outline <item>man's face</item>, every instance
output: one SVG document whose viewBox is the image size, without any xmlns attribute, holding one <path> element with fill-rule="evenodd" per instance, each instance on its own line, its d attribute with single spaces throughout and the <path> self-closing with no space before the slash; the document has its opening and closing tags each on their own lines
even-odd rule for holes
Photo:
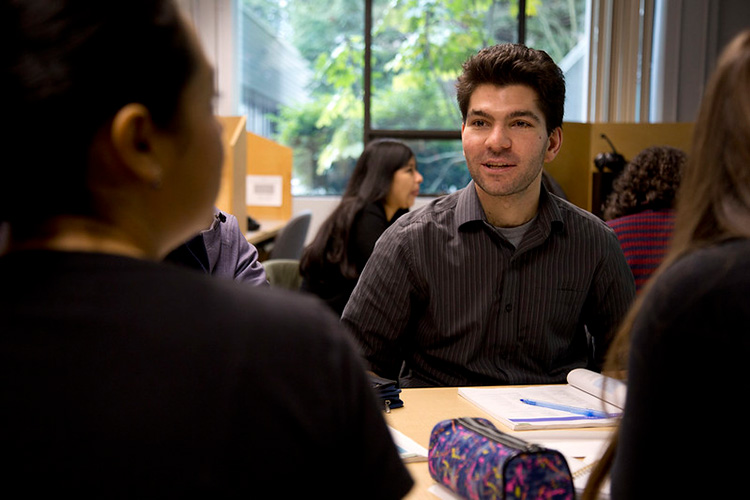
<svg viewBox="0 0 750 500">
<path fill-rule="evenodd" d="M 464 154 L 470 174 L 479 190 L 493 197 L 523 196 L 530 197 L 538 196 L 543 164 L 555 158 L 561 142 L 561 132 L 559 128 L 548 136 L 544 117 L 538 105 L 536 92 L 526 85 L 497 86 L 490 84 L 482 84 L 476 88 L 470 99 L 466 119 L 462 127 L 462 141 Z"/>
</svg>

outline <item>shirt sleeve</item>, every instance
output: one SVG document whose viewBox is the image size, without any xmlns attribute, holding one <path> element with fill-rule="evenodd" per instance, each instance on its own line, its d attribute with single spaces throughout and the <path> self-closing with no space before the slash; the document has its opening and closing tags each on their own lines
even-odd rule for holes
<svg viewBox="0 0 750 500">
<path fill-rule="evenodd" d="M 586 326 L 593 339 L 593 369 L 601 370 L 605 356 L 618 327 L 631 305 L 635 295 L 635 285 L 632 273 L 626 261 L 614 232 L 610 231 L 607 240 L 607 247 L 604 253 L 604 258 L 595 275 L 593 282 L 593 288 L 586 305 L 587 312 L 585 320 Z"/>
<path fill-rule="evenodd" d="M 228 245 L 236 250 L 228 253 L 235 256 L 234 269 L 234 279 L 243 282 L 258 286 L 269 286 L 265 271 L 261 263 L 258 259 L 259 255 L 257 249 L 251 244 L 247 240 L 240 230 L 238 221 L 234 216 L 226 218 L 225 227 L 227 234 Z"/>
<path fill-rule="evenodd" d="M 380 238 L 376 244 L 374 250 L 363 271 L 342 315 L 342 321 L 351 331 L 359 344 L 362 354 L 369 363 L 371 370 L 384 377 L 397 379 L 404 356 L 403 351 L 412 310 L 416 307 L 418 294 L 415 284 L 414 273 L 405 229 L 396 224 L 388 229 Z"/>
</svg>

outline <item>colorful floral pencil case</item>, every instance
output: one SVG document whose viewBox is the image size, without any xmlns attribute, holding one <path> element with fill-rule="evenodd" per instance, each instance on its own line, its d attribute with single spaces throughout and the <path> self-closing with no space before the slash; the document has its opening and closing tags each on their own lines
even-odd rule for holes
<svg viewBox="0 0 750 500">
<path fill-rule="evenodd" d="M 499 430 L 489 420 L 478 418 L 460 418 L 439 422 L 432 430 L 429 446 L 428 463 L 431 476 L 438 482 L 465 499 L 571 499 L 575 498 L 573 479 L 566 460 L 560 452 L 535 445 Z"/>
</svg>

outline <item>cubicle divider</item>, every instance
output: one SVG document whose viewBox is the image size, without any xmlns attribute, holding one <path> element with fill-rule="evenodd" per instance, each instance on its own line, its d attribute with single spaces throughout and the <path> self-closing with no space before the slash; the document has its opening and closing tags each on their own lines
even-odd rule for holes
<svg viewBox="0 0 750 500">
<path fill-rule="evenodd" d="M 293 156 L 291 148 L 285 146 L 247 131 L 247 160 L 246 205 L 247 213 L 256 219 L 275 220 L 289 220 L 292 215 L 292 202 L 291 189 Z"/>
<path fill-rule="evenodd" d="M 236 216 L 243 233 L 247 231 L 245 177 L 246 179 L 247 151 L 246 116 L 229 116 L 227 117 L 217 117 L 223 128 L 222 133 L 222 139 L 224 147 L 224 160 L 219 191 L 215 204 L 221 210 Z"/>
<path fill-rule="evenodd" d="M 593 204 L 603 202 L 597 181 L 611 182 L 612 175 L 602 179 L 594 164 L 595 157 L 600 153 L 612 152 L 610 145 L 601 135 L 606 135 L 620 154 L 628 161 L 645 148 L 658 145 L 665 145 L 683 149 L 689 154 L 692 140 L 693 123 L 580 123 L 566 122 L 563 126 L 563 143 L 562 148 L 556 159 L 547 165 L 547 170 L 560 184 L 570 201 L 580 207 L 596 213 L 598 209 Z"/>
<path fill-rule="evenodd" d="M 224 162 L 220 188 L 216 203 L 217 207 L 236 216 L 243 232 L 248 232 L 247 215 L 258 221 L 264 229 L 277 231 L 292 215 L 291 179 L 292 175 L 292 150 L 271 140 L 261 137 L 246 130 L 246 116 L 219 116 L 218 119 L 223 127 L 222 137 L 225 149 Z"/>
</svg>

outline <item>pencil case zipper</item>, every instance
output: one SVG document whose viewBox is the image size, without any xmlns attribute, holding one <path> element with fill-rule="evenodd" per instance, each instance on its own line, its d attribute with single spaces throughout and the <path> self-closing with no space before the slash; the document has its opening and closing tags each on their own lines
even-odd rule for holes
<svg viewBox="0 0 750 500">
<path fill-rule="evenodd" d="M 489 427 L 478 421 L 472 418 L 463 417 L 456 420 L 462 426 L 488 439 L 492 440 L 510 448 L 516 449 L 520 451 L 529 452 L 533 453 L 544 449 L 539 446 L 528 442 L 524 440 L 500 431 L 494 427 Z"/>
</svg>

